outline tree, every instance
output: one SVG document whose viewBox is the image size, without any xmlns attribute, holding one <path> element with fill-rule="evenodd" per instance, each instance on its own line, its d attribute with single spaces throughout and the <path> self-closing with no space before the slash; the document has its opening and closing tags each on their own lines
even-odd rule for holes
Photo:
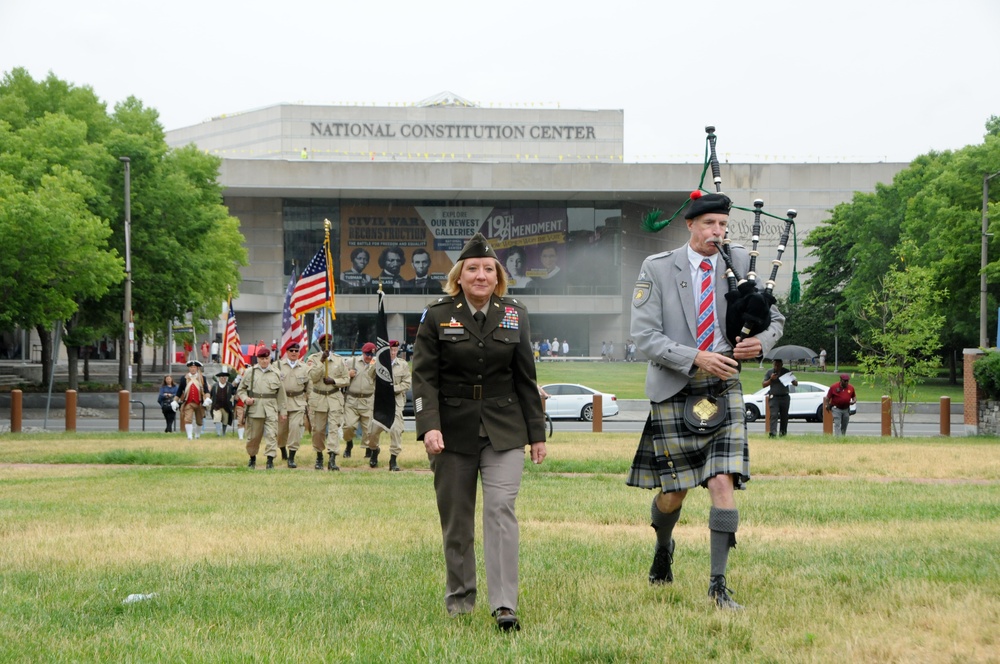
<svg viewBox="0 0 1000 664">
<path fill-rule="evenodd" d="M 44 376 L 48 380 L 51 323 L 64 320 L 71 379 L 75 383 L 77 350 L 99 334 L 114 334 L 123 340 L 124 238 L 124 174 L 118 157 L 129 156 L 131 163 L 133 309 L 139 341 L 192 311 L 197 319 L 217 315 L 219 303 L 225 298 L 227 285 L 240 283 L 239 267 L 248 264 L 238 221 L 227 214 L 218 180 L 219 159 L 190 147 L 170 150 L 156 112 L 132 97 L 117 105 L 112 116 L 89 87 L 76 87 L 51 75 L 36 83 L 24 69 L 14 69 L 0 81 L 0 231 L 9 242 L 0 258 L 0 294 L 11 294 L 0 301 L 0 329 L 35 327 L 42 339 Z M 121 352 L 120 377 L 124 384 L 128 358 Z"/>
<path fill-rule="evenodd" d="M 878 288 L 865 299 L 859 311 L 861 331 L 856 340 L 861 349 L 857 355 L 860 367 L 872 384 L 891 396 L 897 405 L 892 418 L 894 436 L 902 436 L 907 403 L 920 379 L 934 374 L 940 363 L 938 354 L 941 344 L 938 336 L 945 319 L 940 306 L 946 295 L 933 282 L 930 268 L 908 266 L 903 251 L 915 248 L 908 243 L 898 254 L 900 265 L 886 273 L 879 281 Z"/>
</svg>

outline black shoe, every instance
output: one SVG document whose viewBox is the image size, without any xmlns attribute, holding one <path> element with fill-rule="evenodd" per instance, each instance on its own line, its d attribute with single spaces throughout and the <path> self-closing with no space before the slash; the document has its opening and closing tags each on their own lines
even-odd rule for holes
<svg viewBox="0 0 1000 664">
<path fill-rule="evenodd" d="M 323 470 L 323 452 L 317 452 L 316 461 L 313 469 L 319 470 Z"/>
<path fill-rule="evenodd" d="M 248 468 L 253 469 L 257 468 L 256 467 L 256 456 L 250 456 L 249 459 Z"/>
<path fill-rule="evenodd" d="M 401 471 L 401 469 L 397 463 L 397 455 L 390 455 L 389 468 L 390 471 Z"/>
<path fill-rule="evenodd" d="M 722 574 L 711 578 L 710 586 L 708 592 L 708 596 L 713 599 L 718 608 L 727 610 L 740 611 L 745 608 L 733 600 L 730 595 L 733 591 L 726 587 L 725 578 Z"/>
<path fill-rule="evenodd" d="M 672 570 L 673 555 L 675 547 L 675 541 L 671 539 L 669 547 L 662 547 L 657 545 L 654 554 L 654 559 L 649 572 L 649 584 L 663 584 L 672 583 L 673 579 Z"/>
<path fill-rule="evenodd" d="M 297 464 L 295 463 L 295 459 L 296 451 L 289 451 L 288 456 L 288 460 L 287 467 L 291 469 L 297 468 Z"/>
<path fill-rule="evenodd" d="M 344 453 L 343 454 L 343 458 L 351 458 L 351 454 L 353 447 L 353 441 L 348 441 L 346 444 Z"/>
<path fill-rule="evenodd" d="M 281 455 L 282 460 L 287 460 L 288 456 L 287 451 L 285 447 L 280 447 L 282 448 L 279 448 Z"/>
<path fill-rule="evenodd" d="M 274 457 L 268 456 L 266 466 L 266 470 L 273 470 L 274 468 Z"/>
<path fill-rule="evenodd" d="M 372 450 L 370 448 L 366 448 L 365 453 L 365 458 L 371 458 L 372 454 Z"/>
<path fill-rule="evenodd" d="M 374 449 L 376 450 L 371 450 L 369 465 L 372 468 L 376 468 L 378 465 L 378 459 L 379 449 Z"/>
<path fill-rule="evenodd" d="M 494 614 L 496 621 L 497 629 L 503 632 L 520 631 L 520 625 L 518 620 L 514 611 L 505 607 L 500 607 Z"/>
<path fill-rule="evenodd" d="M 329 456 L 329 461 L 327 467 L 328 471 L 340 471 L 340 467 L 336 465 L 335 459 L 336 455 L 331 453 Z"/>
</svg>

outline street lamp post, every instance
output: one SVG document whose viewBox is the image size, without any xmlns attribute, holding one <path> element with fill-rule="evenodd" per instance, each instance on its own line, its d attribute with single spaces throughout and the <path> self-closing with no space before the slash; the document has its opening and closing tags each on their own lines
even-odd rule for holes
<svg viewBox="0 0 1000 664">
<path fill-rule="evenodd" d="M 989 181 L 995 177 L 1000 176 L 1000 171 L 984 175 L 983 182 L 982 215 L 981 246 L 980 313 L 980 339 L 979 344 L 981 348 L 988 348 L 987 325 L 988 312 L 987 307 L 987 277 L 985 272 L 988 261 L 988 241 L 991 236 L 988 232 L 988 203 Z"/>
<path fill-rule="evenodd" d="M 124 328 L 124 342 L 122 350 L 126 368 L 123 386 L 126 391 L 131 392 L 132 384 L 132 341 L 133 337 L 131 292 L 132 280 L 130 241 L 130 157 L 120 157 L 120 161 L 124 163 L 124 212 L 125 265 L 126 273 L 123 318 Z"/>
</svg>

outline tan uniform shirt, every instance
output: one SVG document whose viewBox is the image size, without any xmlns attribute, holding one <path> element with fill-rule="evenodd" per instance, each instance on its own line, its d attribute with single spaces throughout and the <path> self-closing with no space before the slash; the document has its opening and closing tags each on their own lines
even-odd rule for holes
<svg viewBox="0 0 1000 664">
<path fill-rule="evenodd" d="M 278 416 L 287 414 L 287 399 L 285 389 L 278 371 L 269 366 L 267 370 L 262 369 L 259 364 L 247 369 L 238 389 L 238 396 L 246 403 L 248 397 L 252 397 L 255 403 L 247 406 L 247 416 L 251 418 L 269 418 L 277 420 Z"/>
</svg>

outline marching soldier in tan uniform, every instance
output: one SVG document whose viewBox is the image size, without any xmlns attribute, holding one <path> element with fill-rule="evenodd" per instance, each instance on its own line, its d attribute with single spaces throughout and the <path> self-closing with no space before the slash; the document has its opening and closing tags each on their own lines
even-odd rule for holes
<svg viewBox="0 0 1000 664">
<path fill-rule="evenodd" d="M 395 401 L 395 416 L 393 424 L 389 431 L 390 439 L 390 452 L 389 471 L 401 471 L 397 463 L 397 458 L 402 452 L 401 444 L 402 436 L 404 431 L 403 414 L 406 398 L 406 392 L 411 388 L 411 371 L 407 362 L 398 357 L 399 345 L 399 340 L 390 340 L 389 344 Z M 372 451 L 369 466 L 377 467 L 380 448 L 381 431 L 377 426 L 368 440 L 369 447 Z M 375 369 L 377 363 L 373 362 L 368 369 L 374 381 Z"/>
<path fill-rule="evenodd" d="M 341 434 L 344 418 L 344 396 L 341 390 L 349 385 L 350 379 L 347 368 L 342 358 L 329 352 L 329 343 L 332 339 L 329 334 L 321 336 L 319 341 L 321 346 L 327 349 L 320 353 L 313 353 L 307 362 L 311 387 L 309 398 L 310 418 L 312 430 L 312 445 L 317 454 L 315 468 L 320 471 L 323 467 L 323 453 L 325 448 L 329 455 L 328 470 L 333 471 L 340 470 L 335 461 L 340 449 Z"/>
<path fill-rule="evenodd" d="M 362 356 L 348 358 L 347 365 L 350 378 L 350 386 L 346 392 L 345 411 L 345 420 L 343 424 L 343 436 L 346 443 L 344 456 L 349 459 L 352 448 L 355 432 L 360 422 L 362 435 L 362 442 L 367 448 L 366 457 L 370 457 L 373 449 L 377 447 L 377 439 L 374 444 L 368 443 L 371 435 L 370 429 L 373 411 L 374 373 L 369 373 L 368 368 L 374 365 L 375 344 L 367 341 L 362 347 Z"/>
<path fill-rule="evenodd" d="M 247 467 L 256 468 L 256 458 L 262 437 L 265 444 L 265 452 L 267 459 L 266 469 L 273 469 L 273 460 L 277 453 L 277 435 L 278 421 L 287 419 L 287 397 L 279 374 L 270 364 L 270 350 L 264 346 L 256 352 L 257 365 L 246 369 L 238 390 L 238 395 L 246 405 L 246 419 L 248 420 L 246 449 L 250 459 Z"/>
<path fill-rule="evenodd" d="M 275 364 L 286 393 L 288 412 L 288 420 L 279 421 L 277 439 L 282 459 L 287 459 L 288 468 L 296 468 L 295 456 L 300 446 L 300 441 L 303 436 L 309 385 L 309 373 L 307 364 L 300 359 L 300 345 L 293 342 L 286 350 L 286 357 Z"/>
</svg>

